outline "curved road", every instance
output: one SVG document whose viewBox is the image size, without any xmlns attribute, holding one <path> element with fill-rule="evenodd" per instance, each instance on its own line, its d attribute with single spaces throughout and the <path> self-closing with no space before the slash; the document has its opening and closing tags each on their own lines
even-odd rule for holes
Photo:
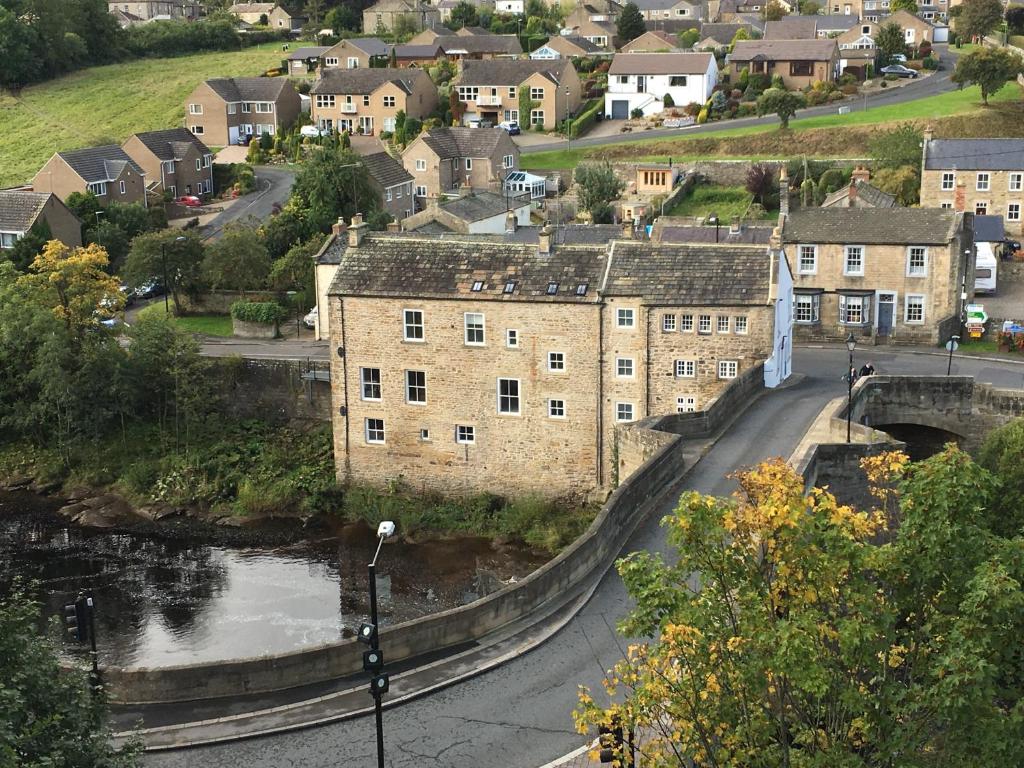
<svg viewBox="0 0 1024 768">
<path fill-rule="evenodd" d="M 941 44 L 934 47 L 942 58 L 944 69 L 900 87 L 880 91 L 864 98 L 802 109 L 790 120 L 791 125 L 803 119 L 825 115 L 836 115 L 839 106 L 846 106 L 857 112 L 890 105 L 904 103 L 954 90 L 958 87 L 950 79 L 958 53 Z M 715 133 L 749 126 L 778 124 L 777 116 L 766 116 L 735 119 L 679 129 L 651 129 L 636 136 L 620 134 L 599 137 L 576 139 L 571 143 L 574 148 L 656 139 L 675 138 L 687 138 L 691 136 Z M 568 148 L 565 141 L 520 147 L 521 154 L 562 150 Z"/>
<path fill-rule="evenodd" d="M 256 166 L 256 176 L 257 190 L 238 201 L 207 224 L 203 233 L 205 239 L 218 239 L 226 223 L 252 217 L 262 222 L 270 217 L 275 205 L 284 205 L 290 195 L 296 172 L 289 168 L 265 166 Z"/>
<path fill-rule="evenodd" d="M 536 768 L 580 746 L 584 740 L 573 731 L 571 717 L 578 684 L 598 686 L 606 669 L 623 656 L 623 641 L 612 629 L 630 606 L 619 576 L 611 571 L 603 580 L 592 598 L 568 626 L 543 645 L 499 668 L 429 696 L 384 711 L 386 765 L 395 768 Z M 845 348 L 797 349 L 793 367 L 807 378 L 790 388 L 766 393 L 715 445 L 691 474 L 685 486 L 708 494 L 728 495 L 734 484 L 724 477 L 733 470 L 775 455 L 788 456 L 820 409 L 830 399 L 846 392 L 841 377 L 846 365 Z M 242 742 L 145 756 L 147 768 L 334 768 L 338 766 L 357 768 L 375 765 L 374 720 L 365 717 L 328 726 Z M 880 373 L 945 374 L 946 357 L 872 348 L 856 352 L 857 365 L 869 359 Z M 953 371 L 1006 387 L 1024 387 L 1024 365 L 956 358 Z M 666 544 L 655 513 L 624 546 L 623 552 L 643 549 L 662 552 Z M 666 504 L 664 514 L 675 504 Z"/>
</svg>

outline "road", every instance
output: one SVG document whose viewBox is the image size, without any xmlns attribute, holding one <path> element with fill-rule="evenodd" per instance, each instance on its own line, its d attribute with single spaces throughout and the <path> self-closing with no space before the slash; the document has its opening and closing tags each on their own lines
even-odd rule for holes
<svg viewBox="0 0 1024 768">
<path fill-rule="evenodd" d="M 238 356 L 252 359 L 315 360 L 326 361 L 329 356 L 328 342 L 324 341 L 285 339 L 269 340 L 249 339 L 229 337 L 221 338 L 208 336 L 202 338 L 201 352 L 204 356 L 215 357 Z M 294 337 L 294 327 L 291 333 Z"/>
<path fill-rule="evenodd" d="M 256 171 L 257 190 L 235 203 L 207 224 L 204 234 L 206 239 L 218 239 L 226 223 L 246 218 L 253 218 L 262 223 L 271 216 L 275 205 L 283 205 L 289 198 L 295 175 L 294 170 L 277 167 L 257 166 Z"/>
<path fill-rule="evenodd" d="M 385 712 L 386 765 L 392 768 L 536 768 L 579 747 L 584 740 L 573 731 L 570 714 L 576 702 L 577 684 L 598 687 L 604 671 L 623 655 L 622 639 L 612 629 L 631 607 L 619 577 L 613 572 L 606 575 L 591 600 L 564 630 L 536 649 L 503 666 L 465 682 Z M 807 378 L 790 388 L 766 393 L 714 446 L 688 478 L 686 487 L 708 494 L 727 495 L 734 486 L 725 476 L 738 467 L 747 466 L 772 456 L 788 456 L 827 400 L 846 392 L 841 378 L 848 353 L 842 348 L 809 349 L 797 348 L 793 367 Z M 333 725 L 237 743 L 145 756 L 147 768 L 309 768 L 362 767 L 376 764 L 373 719 L 361 718 Z M 857 366 L 869 359 L 880 373 L 945 373 L 945 357 L 873 348 L 856 353 Z M 1024 365 L 956 358 L 953 371 L 1003 386 L 1024 388 Z M 675 505 L 673 501 L 651 516 L 623 548 L 623 552 L 638 550 L 664 551 L 665 540 L 657 521 Z"/>
<path fill-rule="evenodd" d="M 877 92 L 865 98 L 803 109 L 789 122 L 793 125 L 803 119 L 825 115 L 836 115 L 839 106 L 849 106 L 852 111 L 860 111 L 867 107 L 867 111 L 880 107 L 903 103 L 957 89 L 950 79 L 957 53 L 943 44 L 934 47 L 941 56 L 944 64 L 943 70 L 900 87 Z M 573 148 L 595 146 L 661 138 L 685 138 L 695 135 L 710 134 L 749 126 L 778 124 L 777 116 L 766 116 L 735 119 L 681 129 L 651 129 L 636 136 L 620 134 L 572 140 Z M 567 149 L 567 143 L 563 141 L 520 147 L 521 154 L 560 150 Z"/>
</svg>

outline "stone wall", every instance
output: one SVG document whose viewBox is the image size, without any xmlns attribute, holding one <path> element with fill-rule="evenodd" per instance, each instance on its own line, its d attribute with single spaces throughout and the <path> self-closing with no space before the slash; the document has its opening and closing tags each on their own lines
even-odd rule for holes
<svg viewBox="0 0 1024 768">
<path fill-rule="evenodd" d="M 327 362 L 230 358 L 208 358 L 218 393 L 222 395 L 222 408 L 227 414 L 239 418 L 254 418 L 274 422 L 284 422 L 293 420 L 314 421 L 330 421 L 331 415 L 330 383 L 327 379 L 328 366 Z"/>
<path fill-rule="evenodd" d="M 765 165 L 773 169 L 774 175 L 778 178 L 778 171 L 787 164 L 788 160 L 765 160 L 761 161 L 739 160 L 708 160 L 695 162 L 690 166 L 693 172 L 703 177 L 710 183 L 728 186 L 745 186 L 747 174 L 751 167 L 755 165 Z M 855 158 L 835 160 L 831 163 L 832 167 L 842 168 L 853 165 L 870 165 L 871 159 Z"/>
<path fill-rule="evenodd" d="M 215 291 L 201 294 L 193 298 L 185 296 L 183 300 L 183 312 L 197 314 L 215 314 L 228 315 L 232 304 L 238 301 L 250 301 L 257 302 L 276 301 L 279 297 L 278 293 L 263 291 L 251 291 L 243 294 L 237 291 Z"/>
<path fill-rule="evenodd" d="M 655 418 L 643 423 L 650 428 L 664 431 L 684 437 L 697 438 L 713 435 L 750 404 L 764 389 L 764 376 L 763 363 L 758 363 L 747 370 L 734 380 L 731 386 L 709 404 L 705 409 L 691 413 L 675 413 Z"/>
</svg>

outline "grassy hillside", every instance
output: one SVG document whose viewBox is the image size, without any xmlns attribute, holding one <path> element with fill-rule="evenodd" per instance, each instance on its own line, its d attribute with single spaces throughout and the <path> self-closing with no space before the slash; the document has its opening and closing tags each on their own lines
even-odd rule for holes
<svg viewBox="0 0 1024 768">
<path fill-rule="evenodd" d="M 219 76 L 254 76 L 279 63 L 282 58 L 279 43 L 241 51 L 206 53 L 167 59 L 148 59 L 82 70 L 59 79 L 26 88 L 16 97 L 0 91 L 0 124 L 3 128 L 4 140 L 0 145 L 0 187 L 28 181 L 55 151 L 77 148 L 107 141 L 120 142 L 135 132 L 183 125 L 184 99 L 202 79 Z"/>
</svg>

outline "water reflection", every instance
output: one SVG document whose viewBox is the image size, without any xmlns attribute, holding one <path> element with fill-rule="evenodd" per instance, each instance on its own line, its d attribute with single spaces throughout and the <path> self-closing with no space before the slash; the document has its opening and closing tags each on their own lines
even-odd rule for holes
<svg viewBox="0 0 1024 768">
<path fill-rule="evenodd" d="M 0 590 L 6 590 L 13 575 L 39 581 L 47 615 L 55 615 L 81 591 L 91 590 L 96 599 L 99 648 L 103 664 L 162 666 L 276 653 L 349 636 L 368 613 L 366 564 L 374 542 L 374 532 L 362 525 L 323 529 L 321 541 L 269 546 L 252 546 L 200 538 L 194 532 L 167 537 L 167 528 L 153 527 L 115 533 L 68 526 L 49 503 L 30 495 L 0 493 Z M 461 604 L 512 576 L 523 577 L 544 560 L 513 548 L 496 553 L 486 540 L 472 538 L 387 546 L 377 573 L 381 623 L 401 621 Z"/>
</svg>

